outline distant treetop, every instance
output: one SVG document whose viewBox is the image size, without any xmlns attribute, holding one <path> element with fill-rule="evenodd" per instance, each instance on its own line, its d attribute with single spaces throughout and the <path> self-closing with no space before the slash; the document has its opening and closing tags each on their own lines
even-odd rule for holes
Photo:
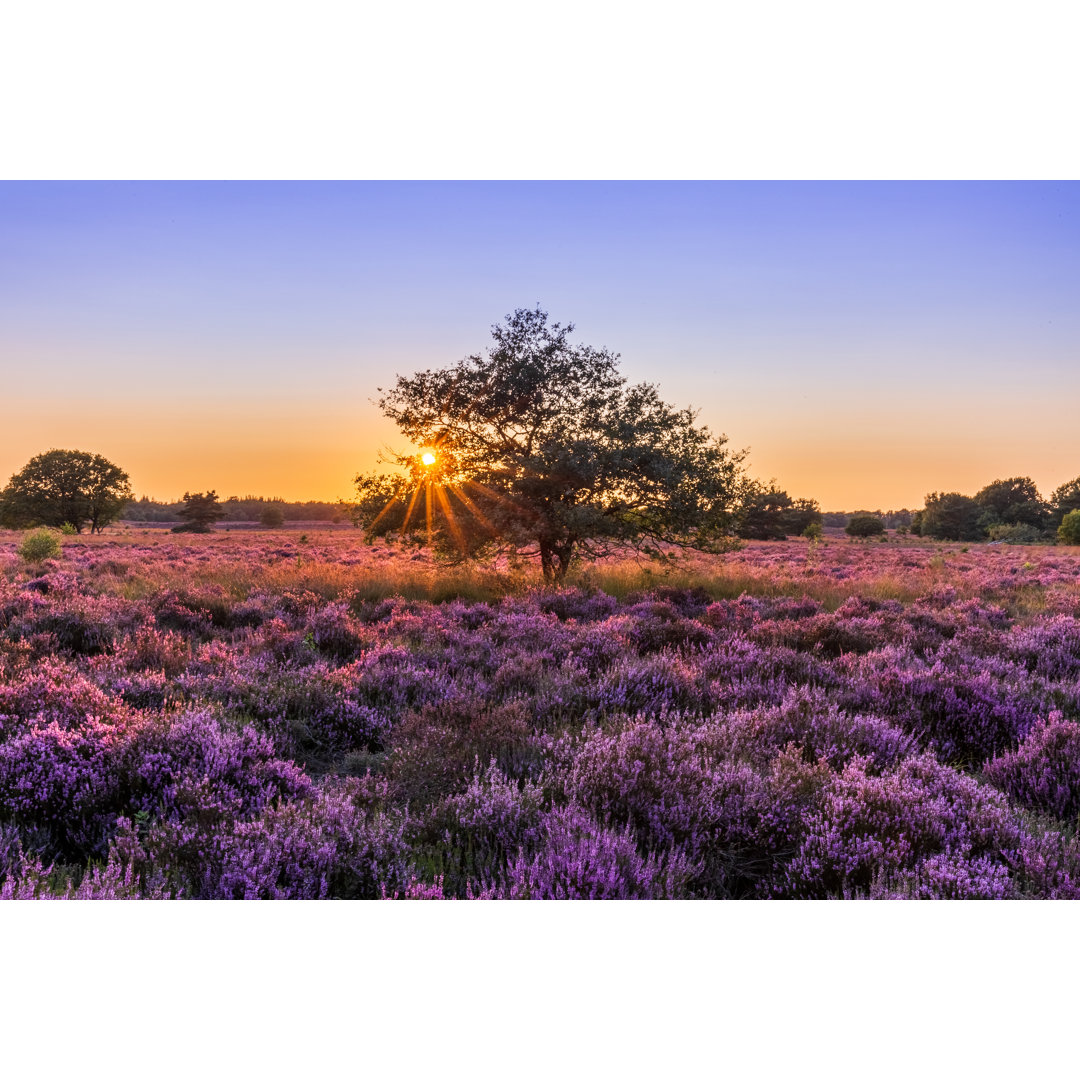
<svg viewBox="0 0 1080 1080">
<path fill-rule="evenodd" d="M 0 495 L 0 524 L 10 528 L 24 528 L 40 524 L 59 528 L 67 525 L 79 533 L 88 525 L 92 533 L 101 531 L 120 516 L 132 494 L 127 473 L 99 454 L 81 451 L 52 449 L 33 458 L 12 478 Z"/>
</svg>

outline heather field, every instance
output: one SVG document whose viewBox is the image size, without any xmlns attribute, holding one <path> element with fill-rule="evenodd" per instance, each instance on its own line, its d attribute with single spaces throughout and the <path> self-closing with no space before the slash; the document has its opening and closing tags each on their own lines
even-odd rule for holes
<svg viewBox="0 0 1080 1080">
<path fill-rule="evenodd" d="M 183 537 L 127 528 L 95 537 L 64 537 L 62 557 L 31 565 L 16 553 L 20 535 L 0 532 L 0 888 L 5 898 L 1080 898 L 1080 549 L 854 541 L 752 543 L 731 555 L 697 558 L 668 570 L 627 560 L 597 564 L 560 589 L 542 589 L 528 568 L 457 569 L 344 532 L 228 533 Z"/>
</svg>

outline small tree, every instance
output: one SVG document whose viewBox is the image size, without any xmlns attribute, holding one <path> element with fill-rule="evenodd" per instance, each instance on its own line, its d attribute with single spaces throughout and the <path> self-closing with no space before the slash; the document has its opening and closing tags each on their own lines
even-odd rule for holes
<svg viewBox="0 0 1080 1080">
<path fill-rule="evenodd" d="M 1058 528 L 1057 534 L 1060 542 L 1070 545 L 1080 545 L 1080 509 L 1068 511 Z"/>
<path fill-rule="evenodd" d="M 785 525 L 788 535 L 809 535 L 808 530 L 817 525 L 819 537 L 821 533 L 821 527 L 822 515 L 819 504 L 816 500 L 806 498 L 794 499 L 791 507 L 785 516 Z"/>
<path fill-rule="evenodd" d="M 696 425 L 693 410 L 668 407 L 651 384 L 628 385 L 618 372 L 615 353 L 571 343 L 572 325 L 549 324 L 545 311 L 520 309 L 492 329 L 493 345 L 484 356 L 472 355 L 452 366 L 401 377 L 378 401 L 380 408 L 422 452 L 391 457 L 405 473 L 358 475 L 354 521 L 365 529 L 368 538 L 396 533 L 434 544 L 439 551 L 464 557 L 503 551 L 538 558 L 546 582 L 562 580 L 576 556 L 597 557 L 628 545 L 660 559 L 671 549 L 728 550 L 733 546 L 733 524 L 742 484 L 741 455 L 725 450 L 725 438 Z"/>
<path fill-rule="evenodd" d="M 213 524 L 225 516 L 225 511 L 221 508 L 215 490 L 211 490 L 206 493 L 185 493 L 183 497 L 185 506 L 177 512 L 185 523 L 173 528 L 171 532 L 182 533 L 208 533 L 213 531 Z"/>
<path fill-rule="evenodd" d="M 1050 525 L 1055 526 L 1060 525 L 1065 516 L 1071 511 L 1080 509 L 1080 476 L 1056 488 L 1051 497 L 1051 512 Z"/>
<path fill-rule="evenodd" d="M 279 529 L 285 524 L 285 516 L 282 507 L 276 503 L 272 502 L 265 505 L 261 510 L 259 516 L 260 523 L 264 528 L 271 529 Z"/>
<path fill-rule="evenodd" d="M 0 523 L 10 528 L 25 528 L 36 524 L 58 528 L 67 525 L 79 533 L 89 524 L 91 532 L 100 532 L 120 516 L 132 495 L 127 473 L 100 455 L 86 452 L 52 449 L 31 459 L 0 494 Z"/>
<path fill-rule="evenodd" d="M 789 517 L 793 508 L 793 501 L 786 491 L 780 490 L 772 480 L 767 486 L 760 482 L 751 480 L 745 484 L 742 501 L 737 517 L 737 535 L 743 539 L 764 540 L 784 540 L 789 533 Z"/>
<path fill-rule="evenodd" d="M 982 489 L 973 498 L 981 509 L 980 524 L 987 532 L 993 525 L 1026 525 L 1037 530 L 1045 526 L 1049 518 L 1049 508 L 1040 495 L 1033 480 L 1027 477 L 1017 477 L 1004 480 L 996 480 Z"/>
<path fill-rule="evenodd" d="M 845 528 L 845 532 L 852 537 L 866 537 L 885 534 L 885 527 L 881 518 L 871 514 L 860 513 L 853 515 Z"/>
<path fill-rule="evenodd" d="M 817 501 L 810 499 L 793 500 L 787 492 L 777 487 L 773 479 L 767 486 L 758 481 L 749 480 L 744 484 L 742 502 L 737 514 L 737 534 L 740 538 L 761 540 L 782 539 L 794 535 L 803 535 L 806 528 L 811 524 L 820 523 L 822 516 Z"/>
<path fill-rule="evenodd" d="M 985 534 L 979 524 L 981 513 L 980 505 L 972 498 L 959 493 L 935 493 L 927 494 L 925 509 L 917 517 L 922 536 L 948 540 L 980 540 Z M 915 519 L 913 519 L 912 532 L 915 528 Z"/>
</svg>

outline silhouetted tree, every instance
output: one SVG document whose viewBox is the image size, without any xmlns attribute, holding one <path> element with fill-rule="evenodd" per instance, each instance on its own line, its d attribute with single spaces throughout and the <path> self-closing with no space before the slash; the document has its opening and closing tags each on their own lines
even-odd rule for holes
<svg viewBox="0 0 1080 1080">
<path fill-rule="evenodd" d="M 973 497 L 981 511 L 979 523 L 984 532 L 994 525 L 1027 525 L 1039 530 L 1049 522 L 1049 508 L 1040 495 L 1033 480 L 1027 477 L 1017 477 L 1004 480 L 997 480 L 984 487 Z"/>
<path fill-rule="evenodd" d="M 271 529 L 277 529 L 282 527 L 285 522 L 285 516 L 282 507 L 276 503 L 270 502 L 265 505 L 260 512 L 259 517 L 259 522 L 264 528 Z"/>
<path fill-rule="evenodd" d="M 853 515 L 844 530 L 847 534 L 854 537 L 866 537 L 885 534 L 885 525 L 881 518 L 875 515 L 866 513 L 859 513 Z"/>
<path fill-rule="evenodd" d="M 1056 488 L 1051 497 L 1051 508 L 1050 524 L 1055 527 L 1060 524 L 1064 517 L 1073 510 L 1080 510 L 1080 476 Z"/>
<path fill-rule="evenodd" d="M 927 494 L 925 508 L 915 516 L 918 520 L 920 535 L 937 539 L 960 540 L 979 540 L 983 535 L 979 522 L 981 512 L 979 504 L 971 497 L 958 493 L 935 493 Z M 912 531 L 916 524 L 913 518 Z"/>
<path fill-rule="evenodd" d="M 741 457 L 725 449 L 725 438 L 696 425 L 694 411 L 669 407 L 651 384 L 628 385 L 618 371 L 616 353 L 570 342 L 572 325 L 549 324 L 545 311 L 520 309 L 492 329 L 493 344 L 484 355 L 473 355 L 449 367 L 401 377 L 378 401 L 381 409 L 424 454 L 392 456 L 405 473 L 358 475 L 354 520 L 366 530 L 368 539 L 397 532 L 434 543 L 442 552 L 471 556 L 503 550 L 539 558 L 546 582 L 561 580 L 576 556 L 597 557 L 626 544 L 659 558 L 672 546 L 711 551 L 729 550 L 742 481 Z"/>
<path fill-rule="evenodd" d="M 220 505 L 215 491 L 211 490 L 206 493 L 185 493 L 183 497 L 185 505 L 177 514 L 184 520 L 184 524 L 174 527 L 171 531 L 175 533 L 208 533 L 212 531 L 213 523 L 225 516 L 225 512 Z"/>
<path fill-rule="evenodd" d="M 89 524 L 92 533 L 99 532 L 119 517 L 132 495 L 127 473 L 100 455 L 81 451 L 52 449 L 31 459 L 23 469 L 12 477 L 0 496 L 0 523 L 13 529 L 37 525 L 60 527 L 67 525 L 80 532 Z"/>
</svg>

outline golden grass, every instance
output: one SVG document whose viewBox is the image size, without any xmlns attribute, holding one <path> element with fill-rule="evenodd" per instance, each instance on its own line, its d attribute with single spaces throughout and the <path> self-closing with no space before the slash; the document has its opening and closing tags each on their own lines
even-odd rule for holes
<svg viewBox="0 0 1080 1080">
<path fill-rule="evenodd" d="M 64 551 L 73 554 L 83 548 L 102 548 L 101 557 L 81 567 L 80 576 L 97 591 L 136 600 L 169 590 L 220 589 L 230 598 L 241 600 L 255 591 L 309 591 L 329 600 L 346 596 L 372 601 L 397 596 L 412 600 L 438 602 L 458 598 L 473 601 L 491 601 L 543 587 L 538 568 L 531 565 L 517 572 L 480 565 L 446 566 L 381 544 L 369 549 L 355 532 L 312 532 L 304 543 L 297 533 L 229 533 L 176 537 L 158 532 L 127 530 L 95 537 L 64 537 Z M 1002 605 L 1014 618 L 1029 618 L 1048 611 L 1048 588 L 1032 581 L 1000 579 L 988 589 L 985 577 L 971 567 L 993 566 L 1007 553 L 1001 548 L 960 548 L 922 543 L 882 546 L 882 554 L 909 549 L 917 564 L 898 567 L 894 558 L 874 567 L 875 546 L 840 541 L 816 547 L 793 541 L 784 549 L 776 545 L 749 545 L 745 552 L 724 556 L 697 556 L 665 566 L 634 557 L 605 560 L 573 570 L 566 585 L 600 589 L 618 598 L 660 587 L 703 590 L 716 600 L 741 596 L 810 598 L 833 611 L 852 596 L 909 603 L 939 587 L 952 586 L 960 600 L 981 599 Z M 1075 583 L 1054 584 L 1055 604 L 1080 602 L 1080 576 Z M 1059 548 L 1026 549 L 1025 559 L 1068 554 Z M 829 574 L 832 568 L 846 568 L 853 576 L 841 579 Z"/>
</svg>

